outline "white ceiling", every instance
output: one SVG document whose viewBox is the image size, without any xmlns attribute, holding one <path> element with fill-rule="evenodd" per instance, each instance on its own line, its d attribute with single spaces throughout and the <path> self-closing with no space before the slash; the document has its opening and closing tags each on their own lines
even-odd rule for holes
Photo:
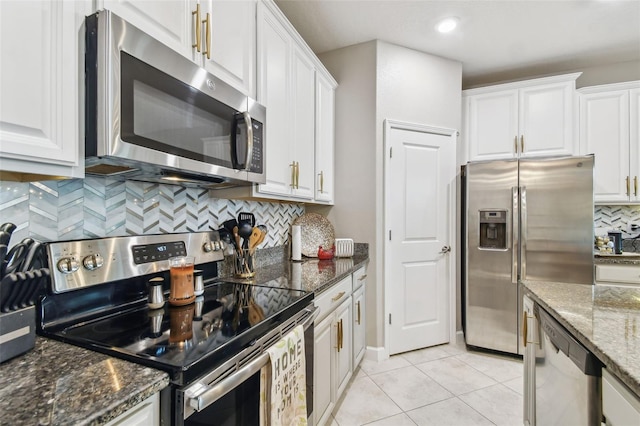
<svg viewBox="0 0 640 426">
<path fill-rule="evenodd" d="M 274 0 L 316 54 L 359 43 L 377 39 L 458 61 L 463 64 L 463 83 L 465 87 L 526 76 L 550 74 L 615 63 L 640 60 L 640 0 L 507 0 L 447 0 Z M 438 33 L 435 29 L 436 21 L 449 16 L 459 17 L 459 30 L 447 35 Z"/>
</svg>

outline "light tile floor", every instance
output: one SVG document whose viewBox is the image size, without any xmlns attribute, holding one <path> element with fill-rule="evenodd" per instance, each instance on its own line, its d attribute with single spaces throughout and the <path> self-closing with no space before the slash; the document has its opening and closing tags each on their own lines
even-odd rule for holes
<svg viewBox="0 0 640 426">
<path fill-rule="evenodd" d="M 523 365 L 521 359 L 497 354 L 468 350 L 463 343 L 442 345 L 396 355 L 382 362 L 364 360 L 355 372 L 349 384 L 334 411 L 331 420 L 330 426 L 355 426 L 360 425 L 383 426 L 449 425 L 460 426 L 483 425 L 522 425 L 523 389 Z"/>
</svg>

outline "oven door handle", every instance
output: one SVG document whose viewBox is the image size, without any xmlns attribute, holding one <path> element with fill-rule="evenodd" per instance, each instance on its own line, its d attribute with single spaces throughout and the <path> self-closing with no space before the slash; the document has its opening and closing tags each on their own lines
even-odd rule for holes
<svg viewBox="0 0 640 426">
<path fill-rule="evenodd" d="M 195 410 L 199 412 L 203 410 L 258 372 L 269 363 L 270 357 L 268 352 L 265 352 L 247 364 L 235 373 L 231 375 L 227 378 L 212 386 L 201 383 L 197 386 L 193 386 L 184 394 L 189 401 L 189 405 Z M 315 307 L 304 309 L 312 314 L 301 324 L 305 330 L 312 325 L 320 311 Z"/>
</svg>

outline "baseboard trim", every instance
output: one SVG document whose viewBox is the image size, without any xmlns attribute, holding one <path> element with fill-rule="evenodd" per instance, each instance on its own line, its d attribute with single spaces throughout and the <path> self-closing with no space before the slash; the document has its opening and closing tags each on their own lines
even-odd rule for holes
<svg viewBox="0 0 640 426">
<path fill-rule="evenodd" d="M 367 346 L 364 358 L 365 359 L 378 362 L 382 361 L 388 358 L 387 354 L 384 347 L 375 347 Z"/>
</svg>

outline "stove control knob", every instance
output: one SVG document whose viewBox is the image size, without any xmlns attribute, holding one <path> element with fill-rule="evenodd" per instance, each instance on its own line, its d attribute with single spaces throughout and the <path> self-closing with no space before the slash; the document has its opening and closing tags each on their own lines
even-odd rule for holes
<svg viewBox="0 0 640 426">
<path fill-rule="evenodd" d="M 221 250 L 222 246 L 221 248 L 221 243 L 219 241 L 215 241 L 213 242 L 214 246 L 214 250 L 216 251 Z"/>
<path fill-rule="evenodd" d="M 57 268 L 61 273 L 66 274 L 73 273 L 79 269 L 79 265 L 74 257 L 62 257 L 57 263 Z"/>
<path fill-rule="evenodd" d="M 204 243 L 203 248 L 204 252 L 208 253 L 214 250 L 214 248 L 213 244 L 209 241 Z"/>
<path fill-rule="evenodd" d="M 99 253 L 87 256 L 83 259 L 83 265 L 86 269 L 91 271 L 99 268 L 103 266 L 104 262 L 103 258 Z"/>
</svg>

